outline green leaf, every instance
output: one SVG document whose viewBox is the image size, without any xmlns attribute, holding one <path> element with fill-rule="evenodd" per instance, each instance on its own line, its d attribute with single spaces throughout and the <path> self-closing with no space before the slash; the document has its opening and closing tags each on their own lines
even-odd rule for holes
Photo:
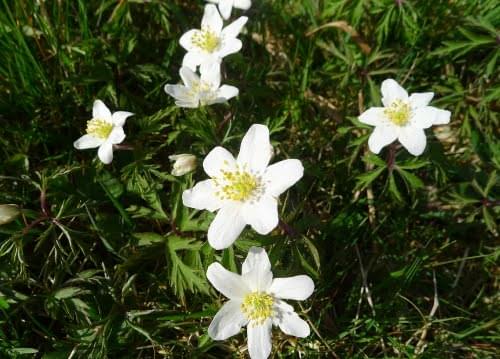
<svg viewBox="0 0 500 359">
<path fill-rule="evenodd" d="M 491 214 L 489 210 L 486 206 L 483 206 L 482 209 L 483 216 L 485 223 L 487 227 L 490 232 L 495 233 L 497 232 L 497 226 L 496 222 Z"/>
<path fill-rule="evenodd" d="M 391 175 L 389 177 L 389 190 L 398 201 L 402 201 L 402 197 L 400 191 L 398 190 L 394 175 L 392 172 Z"/>
<path fill-rule="evenodd" d="M 394 166 L 397 171 L 402 177 L 409 185 L 409 187 L 413 189 L 417 189 L 421 188 L 425 185 L 424 184 L 420 178 L 409 172 L 401 169 L 399 166 Z"/>
<path fill-rule="evenodd" d="M 9 304 L 6 299 L 5 297 L 0 296 L 0 309 L 5 309 L 5 310 L 9 308 Z"/>
<path fill-rule="evenodd" d="M 209 289 L 208 284 L 205 278 L 205 272 L 203 266 L 201 265 L 200 250 L 203 244 L 191 238 L 184 238 L 176 236 L 169 236 L 167 239 L 167 255 L 169 259 L 169 281 L 178 297 L 184 302 L 185 296 L 185 292 L 189 291 L 193 293 L 200 292 L 207 294 Z M 190 257 L 185 255 L 190 253 Z"/>
<path fill-rule="evenodd" d="M 150 245 L 154 243 L 159 243 L 164 242 L 166 241 L 165 237 L 159 234 L 151 232 L 145 232 L 141 233 L 133 233 L 132 236 L 138 239 L 138 246 L 145 246 Z"/>
<path fill-rule="evenodd" d="M 82 289 L 77 287 L 66 287 L 56 291 L 53 296 L 57 299 L 65 299 L 73 297 L 78 295 L 82 293 Z"/>
<path fill-rule="evenodd" d="M 358 176 L 356 185 L 355 190 L 362 190 L 364 189 L 376 179 L 385 169 L 385 167 L 379 167 L 370 172 L 365 173 Z"/>
<path fill-rule="evenodd" d="M 19 347 L 21 348 L 15 348 L 11 349 L 11 351 L 17 354 L 22 354 L 20 355 L 29 354 L 35 354 L 39 352 L 37 349 L 24 347 Z"/>
</svg>

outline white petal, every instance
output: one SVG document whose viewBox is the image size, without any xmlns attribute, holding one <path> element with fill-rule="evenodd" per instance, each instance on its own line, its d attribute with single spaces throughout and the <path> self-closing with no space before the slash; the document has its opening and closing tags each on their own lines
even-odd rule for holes
<svg viewBox="0 0 500 359">
<path fill-rule="evenodd" d="M 251 247 L 242 267 L 242 276 L 249 288 L 253 291 L 262 291 L 266 292 L 272 283 L 273 277 L 271 270 L 271 265 L 266 252 L 263 248 Z"/>
<path fill-rule="evenodd" d="M 195 101 L 177 100 L 179 101 L 175 101 L 176 106 L 186 108 L 197 108 L 200 106 L 199 101 Z"/>
<path fill-rule="evenodd" d="M 297 276 L 282 278 L 275 278 L 269 290 L 275 297 L 284 299 L 303 300 L 307 299 L 314 291 L 314 284 L 312 280 L 309 276 L 305 275 L 297 275 Z"/>
<path fill-rule="evenodd" d="M 205 7 L 201 25 L 202 29 L 208 28 L 212 31 L 217 35 L 220 35 L 223 25 L 223 21 L 215 5 L 207 4 Z M 220 6 L 220 1 L 219 4 Z"/>
<path fill-rule="evenodd" d="M 302 178 L 304 171 L 301 161 L 294 159 L 290 159 L 278 162 L 271 165 L 267 168 L 263 177 L 264 181 L 266 184 L 266 192 L 276 197 L 277 197 L 293 185 Z"/>
<path fill-rule="evenodd" d="M 219 263 L 215 262 L 208 267 L 206 275 L 211 284 L 222 294 L 228 298 L 233 299 L 243 299 L 250 291 L 245 282 L 241 276 L 226 269 Z"/>
<path fill-rule="evenodd" d="M 99 147 L 98 152 L 98 156 L 102 163 L 106 164 L 110 164 L 112 162 L 113 158 L 113 146 L 110 142 L 106 141 Z"/>
<path fill-rule="evenodd" d="M 259 269 L 263 271 L 271 271 L 271 264 L 269 259 L 267 253 L 264 248 L 255 247 L 251 247 L 249 250 L 246 258 L 242 265 L 242 274 L 246 274 L 255 269 Z"/>
<path fill-rule="evenodd" d="M 250 225 L 254 230 L 260 234 L 265 235 L 272 231 L 278 224 L 279 220 L 277 207 L 278 207 L 276 198 L 268 195 L 263 195 L 256 203 L 245 203 L 242 214 L 246 223 Z"/>
<path fill-rule="evenodd" d="M 412 125 L 419 128 L 427 128 L 433 125 L 437 125 L 448 124 L 450 121 L 451 112 L 446 110 L 439 109 L 435 107 L 428 106 L 418 108 L 414 111 L 414 115 L 412 119 Z"/>
<path fill-rule="evenodd" d="M 198 105 L 198 99 L 195 95 L 194 97 L 192 91 L 187 87 L 183 85 L 177 85 L 167 84 L 164 88 L 165 92 L 176 99 L 180 101 L 192 103 Z"/>
<path fill-rule="evenodd" d="M 237 8 L 244 10 L 248 10 L 251 6 L 251 0 L 234 0 L 234 7 Z"/>
<path fill-rule="evenodd" d="M 307 337 L 310 333 L 310 328 L 307 322 L 302 319 L 297 315 L 291 306 L 282 301 L 279 301 L 276 306 L 278 312 L 277 314 L 276 321 L 280 328 L 285 334 L 303 338 L 303 337 Z"/>
<path fill-rule="evenodd" d="M 199 182 L 192 188 L 184 191 L 182 195 L 183 204 L 188 207 L 193 208 L 200 210 L 206 209 L 212 212 L 218 209 L 222 206 L 222 201 L 215 195 L 216 189 L 213 180 L 209 179 L 204 181 Z"/>
<path fill-rule="evenodd" d="M 266 168 L 270 160 L 272 153 L 272 149 L 269 137 L 269 131 L 267 126 L 259 124 L 252 125 L 243 138 L 241 143 L 240 150 L 237 160 L 238 164 L 248 166 L 248 169 L 262 173 Z"/>
<path fill-rule="evenodd" d="M 388 79 L 383 81 L 381 86 L 382 98 L 383 105 L 387 107 L 391 105 L 394 100 L 408 101 L 408 95 L 407 91 L 398 84 L 394 79 Z"/>
<path fill-rule="evenodd" d="M 78 140 L 76 140 L 73 145 L 77 149 L 85 149 L 96 148 L 100 146 L 100 145 L 104 143 L 104 140 L 93 136 L 88 134 L 81 136 Z"/>
<path fill-rule="evenodd" d="M 218 50 L 217 55 L 220 59 L 226 56 L 231 54 L 236 53 L 241 50 L 242 46 L 242 42 L 238 39 L 234 38 L 229 38 L 231 39 L 224 40 L 219 51 Z"/>
<path fill-rule="evenodd" d="M 243 230 L 246 224 L 243 219 L 240 213 L 240 209 L 237 205 L 231 204 L 225 204 L 217 213 L 208 230 L 208 239 L 209 243 L 214 249 L 219 250 L 227 248 L 236 240 Z"/>
<path fill-rule="evenodd" d="M 116 126 L 123 127 L 127 118 L 135 114 L 125 111 L 118 111 L 112 114 L 112 119 L 114 126 Z"/>
<path fill-rule="evenodd" d="M 228 85 L 222 85 L 217 92 L 217 99 L 221 99 L 225 102 L 230 99 L 234 97 L 238 96 L 239 92 L 238 88 Z"/>
<path fill-rule="evenodd" d="M 225 20 L 229 19 L 233 5 L 233 0 L 220 0 L 219 3 L 219 7 L 220 13 Z"/>
<path fill-rule="evenodd" d="M 122 143 L 126 136 L 122 127 L 118 127 L 114 126 L 109 136 L 108 137 L 107 141 L 111 143 L 112 144 L 117 144 Z"/>
<path fill-rule="evenodd" d="M 370 136 L 368 143 L 370 151 L 376 154 L 380 152 L 382 148 L 396 140 L 397 136 L 397 131 L 394 127 L 390 126 L 377 126 L 375 128 Z"/>
<path fill-rule="evenodd" d="M 209 85 L 209 86 L 214 92 L 219 88 L 221 80 L 221 71 L 220 66 L 221 66 L 219 62 L 214 62 L 212 63 L 202 64 L 200 67 L 201 81 Z"/>
<path fill-rule="evenodd" d="M 196 71 L 197 66 L 201 64 L 203 59 L 203 57 L 201 57 L 200 53 L 196 52 L 188 51 L 185 55 L 183 59 L 182 66 L 190 68 L 192 71 Z"/>
<path fill-rule="evenodd" d="M 431 92 L 427 92 L 425 93 L 414 93 L 409 97 L 409 101 L 412 108 L 414 109 L 427 106 L 431 101 L 435 93 Z"/>
<path fill-rule="evenodd" d="M 208 153 L 203 162 L 203 167 L 205 171 L 210 177 L 215 178 L 221 176 L 221 170 L 227 170 L 231 171 L 236 168 L 236 163 L 234 158 L 232 154 L 223 147 L 217 146 Z"/>
<path fill-rule="evenodd" d="M 93 106 L 93 118 L 96 119 L 101 119 L 110 122 L 112 122 L 112 116 L 110 111 L 106 105 L 100 100 L 95 100 Z"/>
<path fill-rule="evenodd" d="M 414 156 L 418 156 L 424 152 L 426 145 L 426 136 L 423 130 L 424 129 L 420 129 L 411 127 L 407 127 L 402 129 L 399 135 L 399 140 L 402 145 Z"/>
<path fill-rule="evenodd" d="M 191 88 L 195 87 L 199 85 L 200 79 L 197 74 L 195 74 L 193 70 L 190 69 L 192 68 L 182 66 L 179 72 L 180 76 L 183 82 L 186 86 L 186 87 Z"/>
<path fill-rule="evenodd" d="M 246 325 L 247 320 L 241 310 L 241 302 L 236 300 L 230 300 L 222 306 L 213 319 L 209 326 L 208 331 L 209 336 L 214 340 L 224 340 L 234 335 L 238 334 L 242 326 Z"/>
<path fill-rule="evenodd" d="M 253 326 L 251 322 L 247 327 L 248 343 L 248 348 L 251 359 L 266 359 L 270 355 L 272 347 L 271 336 L 272 321 L 269 318 L 264 324 L 260 325 L 254 325 Z"/>
<path fill-rule="evenodd" d="M 382 123 L 385 118 L 384 113 L 384 108 L 382 107 L 371 107 L 360 115 L 358 118 L 362 123 L 373 126 L 376 126 Z"/>
<path fill-rule="evenodd" d="M 233 38 L 237 37 L 246 23 L 247 23 L 248 19 L 246 16 L 242 16 L 227 26 L 222 30 L 222 34 L 226 39 Z"/>
<path fill-rule="evenodd" d="M 182 35 L 180 39 L 179 38 L 179 43 L 188 53 L 193 52 L 199 51 L 199 49 L 197 45 L 192 41 L 193 37 L 201 35 L 201 31 L 197 29 L 191 29 Z M 186 65 L 183 62 L 183 66 L 187 66 Z M 188 66 L 189 67 L 191 68 L 191 66 Z"/>
</svg>

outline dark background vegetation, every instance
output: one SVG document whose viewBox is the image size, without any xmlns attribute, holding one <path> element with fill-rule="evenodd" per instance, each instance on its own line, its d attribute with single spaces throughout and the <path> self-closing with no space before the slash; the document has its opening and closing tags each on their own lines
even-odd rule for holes
<svg viewBox="0 0 500 359">
<path fill-rule="evenodd" d="M 299 340 L 274 331 L 273 357 L 280 358 L 489 358 L 498 357 L 499 329 L 498 237 L 500 148 L 498 143 L 500 10 L 496 0 L 399 0 L 255 0 L 243 39 L 243 51 L 224 60 L 225 82 L 240 87 L 239 99 L 203 110 L 179 110 L 162 90 L 165 83 L 176 83 L 183 53 L 177 41 L 185 30 L 200 26 L 204 1 L 0 0 L 0 203 L 17 203 L 24 211 L 16 221 L 0 227 L 0 357 L 73 358 L 246 357 L 245 334 L 217 343 L 207 337 L 207 326 L 223 300 L 210 287 L 203 272 L 216 259 L 236 272 L 249 246 L 260 243 L 270 252 L 276 277 L 307 273 L 315 279 L 316 291 L 309 301 L 293 304 L 314 330 L 308 338 Z M 200 166 L 192 176 L 171 177 L 168 155 L 189 152 L 201 159 L 215 145 L 222 144 L 236 154 L 241 137 L 252 123 L 268 123 L 276 152 L 275 159 L 300 158 L 306 167 L 304 178 L 281 198 L 281 225 L 270 236 L 260 237 L 248 229 L 232 248 L 216 253 L 206 243 L 206 230 L 212 214 L 184 209 L 180 200 L 181 191 L 205 176 Z M 366 142 L 370 130 L 355 119 L 368 106 L 380 105 L 379 83 L 392 76 L 412 92 L 435 91 L 434 105 L 452 111 L 451 124 L 427 130 L 428 146 L 422 157 L 414 158 L 396 145 L 376 156 L 368 152 Z M 92 102 L 99 97 L 113 110 L 127 110 L 136 113 L 126 123 L 128 151 L 116 151 L 113 165 L 103 166 L 95 158 L 95 151 L 74 151 L 72 143 L 82 134 L 91 115 Z"/>
</svg>

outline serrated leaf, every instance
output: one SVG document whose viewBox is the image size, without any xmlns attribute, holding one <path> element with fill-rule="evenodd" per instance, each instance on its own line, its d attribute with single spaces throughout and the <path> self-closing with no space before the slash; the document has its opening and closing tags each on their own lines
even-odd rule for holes
<svg viewBox="0 0 500 359">
<path fill-rule="evenodd" d="M 357 178 L 356 190 L 362 190 L 365 188 L 377 178 L 385 169 L 385 167 L 379 167 L 372 171 L 359 175 Z"/>
<path fill-rule="evenodd" d="M 200 250 L 203 244 L 192 238 L 183 238 L 176 236 L 169 236 L 167 242 L 167 253 L 169 260 L 169 280 L 177 296 L 184 302 L 185 292 L 188 291 L 195 293 L 200 292 L 208 294 L 209 287 L 204 274 L 204 269 L 201 265 Z M 190 266 L 185 262 L 181 251 L 189 251 L 190 259 Z"/>
<path fill-rule="evenodd" d="M 159 243 L 164 242 L 166 241 L 165 237 L 159 234 L 152 232 L 145 232 L 141 233 L 133 233 L 132 236 L 138 239 L 138 246 L 145 246 L 150 245 L 154 243 Z"/>
<path fill-rule="evenodd" d="M 389 190 L 394 196 L 398 201 L 402 201 L 402 197 L 400 191 L 398 190 L 394 175 L 392 172 L 391 175 L 389 177 Z"/>
<path fill-rule="evenodd" d="M 417 189 L 421 188 L 425 185 L 424 184 L 420 178 L 410 172 L 403 170 L 397 166 L 395 166 L 396 170 L 409 185 L 410 188 Z"/>
</svg>

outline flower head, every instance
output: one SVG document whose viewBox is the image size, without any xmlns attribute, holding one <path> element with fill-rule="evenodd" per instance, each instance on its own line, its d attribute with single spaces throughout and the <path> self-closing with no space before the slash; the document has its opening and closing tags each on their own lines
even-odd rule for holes
<svg viewBox="0 0 500 359">
<path fill-rule="evenodd" d="M 268 357 L 271 351 L 271 333 L 272 325 L 278 326 L 286 334 L 298 337 L 305 337 L 309 335 L 310 331 L 309 325 L 296 314 L 292 307 L 282 299 L 305 300 L 314 292 L 314 284 L 311 278 L 305 275 L 283 278 L 273 278 L 270 261 L 265 250 L 261 248 L 251 247 L 243 264 L 241 275 L 228 271 L 218 263 L 211 264 L 207 271 L 207 277 L 211 284 L 221 293 L 229 299 L 215 316 L 208 329 L 209 336 L 215 340 L 224 340 L 238 333 L 243 326 L 247 326 L 248 344 L 249 354 L 252 359 L 264 359 Z"/>
<path fill-rule="evenodd" d="M 182 67 L 180 70 L 180 75 L 184 85 L 179 85 L 167 84 L 165 87 L 165 92 L 176 99 L 176 105 L 180 107 L 195 108 L 202 106 L 226 102 L 230 99 L 238 95 L 239 91 L 236 87 L 227 85 L 220 86 L 221 78 L 220 67 L 220 63 L 213 63 L 200 68 L 201 75 L 200 77 L 188 67 Z"/>
<path fill-rule="evenodd" d="M 127 118 L 133 114 L 129 112 L 122 111 L 118 111 L 112 114 L 105 104 L 100 100 L 96 100 L 93 105 L 93 118 L 87 122 L 86 131 L 87 133 L 74 142 L 75 149 L 83 149 L 98 148 L 98 157 L 104 164 L 108 164 L 112 162 L 113 156 L 113 145 L 121 143 L 125 138 L 123 127 Z"/>
<path fill-rule="evenodd" d="M 242 140 L 239 154 L 236 159 L 225 149 L 221 147 L 214 148 L 205 158 L 203 164 L 204 170 L 211 178 L 198 183 L 192 188 L 184 191 L 182 198 L 184 205 L 192 208 L 218 211 L 208 230 L 208 240 L 211 246 L 216 249 L 228 248 L 237 238 L 244 228 L 248 224 L 260 234 L 266 234 L 273 230 L 278 224 L 277 197 L 298 181 L 303 175 L 303 167 L 300 161 L 295 159 L 289 159 L 267 166 L 273 153 L 269 138 L 269 130 L 265 125 L 253 124 Z"/>
<path fill-rule="evenodd" d="M 251 0 L 206 0 L 212 3 L 218 4 L 219 11 L 223 18 L 227 20 L 230 16 L 232 11 L 232 7 L 237 8 L 244 10 L 248 10 L 251 6 Z"/>
<path fill-rule="evenodd" d="M 172 155 L 168 157 L 171 161 L 175 161 L 173 166 L 172 175 L 177 176 L 181 176 L 192 171 L 196 168 L 197 160 L 195 156 L 190 154 L 180 154 L 176 155 Z"/>
<path fill-rule="evenodd" d="M 205 6 L 204 16 L 202 20 L 201 29 L 192 29 L 185 33 L 180 39 L 180 45 L 188 51 L 183 60 L 183 66 L 188 67 L 195 72 L 198 65 L 206 66 L 215 62 L 220 63 L 225 56 L 238 52 L 241 48 L 242 44 L 240 40 L 236 38 L 247 21 L 248 17 L 241 17 L 236 20 L 223 29 L 223 21 L 215 5 L 209 4 Z"/>
<path fill-rule="evenodd" d="M 394 79 L 388 79 L 383 82 L 381 87 L 383 107 L 374 107 L 370 108 L 358 117 L 361 122 L 375 127 L 369 139 L 368 144 L 371 151 L 378 154 L 382 148 L 398 139 L 401 144 L 412 154 L 416 156 L 422 154 L 426 146 L 426 137 L 423 130 L 433 125 L 447 124 L 450 120 L 451 113 L 446 110 L 442 110 L 428 105 L 434 96 L 433 92 L 421 93 L 415 93 L 410 96 Z"/>
</svg>

